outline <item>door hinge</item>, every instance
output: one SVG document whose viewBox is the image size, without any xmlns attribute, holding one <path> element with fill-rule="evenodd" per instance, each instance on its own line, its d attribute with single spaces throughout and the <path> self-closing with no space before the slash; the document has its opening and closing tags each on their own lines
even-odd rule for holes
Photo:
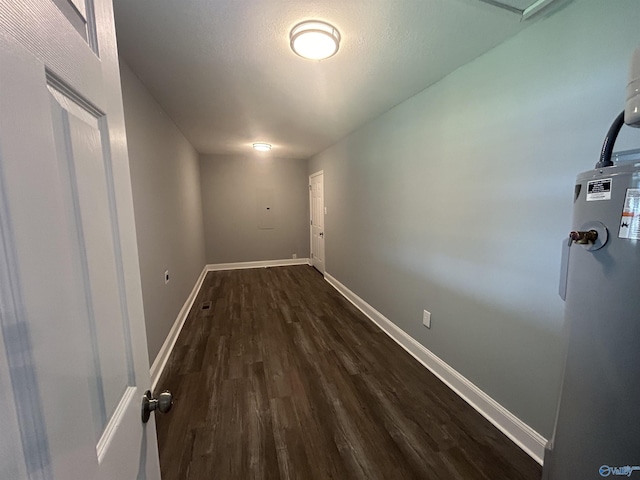
<svg viewBox="0 0 640 480">
<path fill-rule="evenodd" d="M 312 188 L 312 185 L 309 185 L 309 189 L 311 192 Z"/>
</svg>

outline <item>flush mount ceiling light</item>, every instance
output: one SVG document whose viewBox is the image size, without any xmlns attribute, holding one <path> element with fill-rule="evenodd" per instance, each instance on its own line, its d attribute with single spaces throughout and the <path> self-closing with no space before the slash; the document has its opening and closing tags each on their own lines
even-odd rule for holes
<svg viewBox="0 0 640 480">
<path fill-rule="evenodd" d="M 271 144 L 260 142 L 257 143 L 253 143 L 252 148 L 258 151 L 265 152 L 266 152 L 271 150 L 272 146 Z"/>
<path fill-rule="evenodd" d="M 296 25 L 290 32 L 290 45 L 292 50 L 298 55 L 304 58 L 315 60 L 320 60 L 328 58 L 334 55 L 338 51 L 340 40 L 340 33 L 330 24 L 320 21 L 313 20 L 303 22 Z"/>
</svg>

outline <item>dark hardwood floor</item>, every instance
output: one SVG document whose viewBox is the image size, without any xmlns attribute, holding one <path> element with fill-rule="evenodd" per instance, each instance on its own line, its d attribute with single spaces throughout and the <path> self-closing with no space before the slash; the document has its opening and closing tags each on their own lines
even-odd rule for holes
<svg viewBox="0 0 640 480">
<path fill-rule="evenodd" d="M 172 413 L 157 417 L 162 479 L 454 479 L 516 480 L 541 479 L 541 467 L 387 336 L 339 294 L 311 267 L 296 266 L 245 270 L 209 272 L 156 390 L 171 389 L 176 400 Z M 200 308 L 211 301 L 209 310 Z"/>
</svg>

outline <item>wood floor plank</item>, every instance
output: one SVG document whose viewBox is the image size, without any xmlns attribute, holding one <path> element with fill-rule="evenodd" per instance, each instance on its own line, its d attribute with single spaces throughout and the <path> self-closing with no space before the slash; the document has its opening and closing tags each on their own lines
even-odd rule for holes
<svg viewBox="0 0 640 480">
<path fill-rule="evenodd" d="M 380 479 L 539 480 L 542 468 L 344 299 L 310 266 L 292 266 L 208 273 L 157 387 L 173 391 L 176 402 L 170 415 L 156 417 L 163 480 L 206 479 Z"/>
</svg>

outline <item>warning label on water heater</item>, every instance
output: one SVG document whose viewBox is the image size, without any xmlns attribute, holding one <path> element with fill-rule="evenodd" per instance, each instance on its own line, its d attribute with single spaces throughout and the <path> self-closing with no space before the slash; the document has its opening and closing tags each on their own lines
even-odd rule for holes
<svg viewBox="0 0 640 480">
<path fill-rule="evenodd" d="M 607 178 L 609 179 L 604 179 L 589 181 L 587 187 L 587 191 L 586 200 L 589 201 L 611 200 L 611 190 L 612 178 Z"/>
<path fill-rule="evenodd" d="M 627 239 L 640 240 L 640 189 L 627 189 L 623 210 L 620 223 L 619 238 Z"/>
</svg>

